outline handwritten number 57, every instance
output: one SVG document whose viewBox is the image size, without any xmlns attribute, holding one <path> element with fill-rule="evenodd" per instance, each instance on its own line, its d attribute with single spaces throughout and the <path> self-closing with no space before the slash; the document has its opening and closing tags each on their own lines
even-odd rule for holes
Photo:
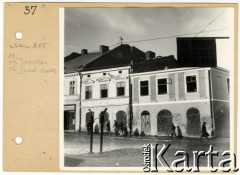
<svg viewBox="0 0 240 175">
<path fill-rule="evenodd" d="M 36 10 L 37 6 L 25 6 L 25 9 L 24 14 L 26 15 L 30 14 L 34 15 L 34 14 Z"/>
</svg>

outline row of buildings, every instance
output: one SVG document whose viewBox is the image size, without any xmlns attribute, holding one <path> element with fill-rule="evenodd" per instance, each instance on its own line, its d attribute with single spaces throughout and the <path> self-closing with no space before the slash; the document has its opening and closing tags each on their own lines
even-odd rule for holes
<svg viewBox="0 0 240 175">
<path fill-rule="evenodd" d="M 105 122 L 110 121 L 111 131 L 115 121 L 119 123 L 123 122 L 131 133 L 135 130 L 143 131 L 147 135 L 156 135 L 161 136 L 170 134 L 171 126 L 172 122 L 181 129 L 183 136 L 199 136 L 201 132 L 201 124 L 206 121 L 208 132 L 217 137 L 229 137 L 229 121 L 230 117 L 229 106 L 229 85 L 230 81 L 229 76 L 229 71 L 217 66 L 216 41 L 214 40 L 222 38 L 213 38 L 197 37 L 193 38 L 177 38 L 177 61 L 172 55 L 164 57 L 156 56 L 153 51 L 144 52 L 133 46 L 122 44 L 111 50 L 105 45 L 100 46 L 99 51 L 90 53 L 84 48 L 80 54 L 74 53 L 64 58 L 64 131 L 86 131 L 90 115 L 89 109 L 94 112 L 95 121 L 94 126 L 99 122 L 99 116 L 102 111 L 107 108 L 104 118 Z"/>
</svg>

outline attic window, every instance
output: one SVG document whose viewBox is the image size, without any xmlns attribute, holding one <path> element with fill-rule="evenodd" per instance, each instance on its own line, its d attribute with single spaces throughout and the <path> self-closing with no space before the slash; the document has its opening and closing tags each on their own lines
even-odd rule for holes
<svg viewBox="0 0 240 175">
<path fill-rule="evenodd" d="M 91 77 L 90 73 L 89 75 L 88 73 L 87 77 Z"/>
<path fill-rule="evenodd" d="M 107 73 L 103 73 L 103 76 L 107 75 L 105 74 Z"/>
<path fill-rule="evenodd" d="M 123 71 L 119 71 L 119 74 L 123 73 L 121 72 Z"/>
</svg>

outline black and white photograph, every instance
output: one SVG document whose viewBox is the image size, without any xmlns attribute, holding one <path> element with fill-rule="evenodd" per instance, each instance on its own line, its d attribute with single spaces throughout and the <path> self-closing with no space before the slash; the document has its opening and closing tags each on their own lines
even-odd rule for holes
<svg viewBox="0 0 240 175">
<path fill-rule="evenodd" d="M 133 170 L 137 169 L 144 172 L 167 170 L 172 171 L 183 168 L 187 171 L 196 172 L 207 169 L 221 171 L 235 161 L 234 156 L 232 162 L 225 161 L 232 152 L 223 153 L 232 149 L 233 143 L 234 101 L 234 9 L 230 7 L 208 7 L 120 7 L 64 8 L 64 33 L 64 69 L 62 77 L 63 90 L 62 95 L 62 122 L 60 135 L 62 139 L 60 143 L 62 159 L 64 168 L 80 170 L 84 168 L 113 168 Z"/>
</svg>

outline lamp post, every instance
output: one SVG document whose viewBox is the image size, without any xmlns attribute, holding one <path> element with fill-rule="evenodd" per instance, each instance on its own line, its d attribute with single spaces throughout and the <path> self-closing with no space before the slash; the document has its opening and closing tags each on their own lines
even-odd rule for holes
<svg viewBox="0 0 240 175">
<path fill-rule="evenodd" d="M 107 108 L 105 108 L 105 109 L 102 113 L 101 111 L 100 121 L 101 127 L 100 140 L 100 153 L 102 153 L 103 138 L 103 134 L 104 120 L 104 115 L 107 110 Z"/>
<path fill-rule="evenodd" d="M 91 123 L 90 128 L 90 154 L 94 153 L 93 152 L 92 150 L 93 146 L 93 130 L 94 116 L 94 112 L 93 112 L 89 109 L 91 116 L 91 118 L 90 125 Z"/>
</svg>

